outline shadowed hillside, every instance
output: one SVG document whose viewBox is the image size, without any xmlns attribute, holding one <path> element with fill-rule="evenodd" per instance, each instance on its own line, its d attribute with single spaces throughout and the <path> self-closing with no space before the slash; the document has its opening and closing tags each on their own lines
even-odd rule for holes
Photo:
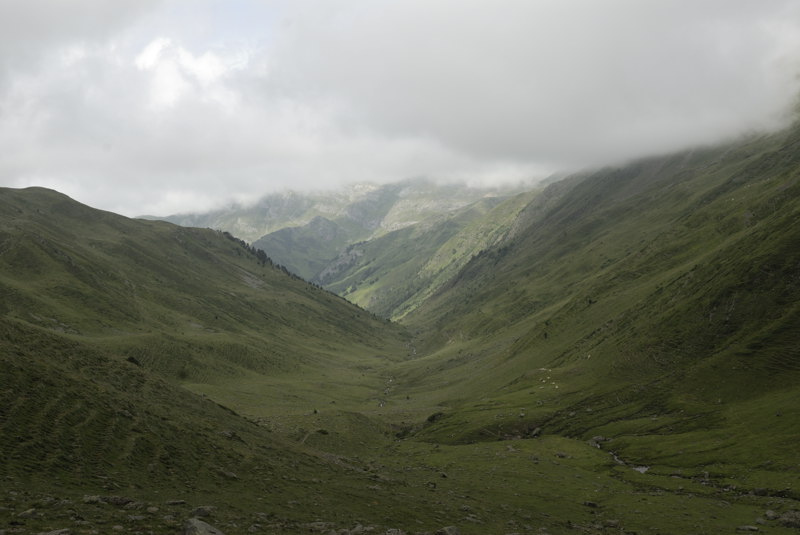
<svg viewBox="0 0 800 535">
<path fill-rule="evenodd" d="M 2 497 L 0 525 L 25 533 L 80 526 L 103 531 L 117 522 L 134 531 L 174 533 L 197 506 L 212 503 L 218 510 L 214 519 L 222 525 L 245 522 L 273 532 L 308 531 L 300 525 L 319 519 L 354 526 L 358 519 L 397 523 L 404 514 L 399 506 L 396 518 L 369 516 L 367 499 L 384 494 L 368 488 L 371 481 L 361 462 L 314 451 L 257 423 L 257 414 L 313 414 L 314 407 L 334 403 L 339 411 L 373 402 L 384 382 L 377 369 L 406 355 L 402 332 L 333 295 L 291 276 L 238 240 L 211 230 L 187 229 L 165 223 L 136 221 L 86 207 L 53 191 L 33 188 L 25 190 L 0 190 L 0 434 Z M 190 392 L 216 391 L 214 400 Z M 248 419 L 226 407 L 248 410 Z M 418 501 L 412 508 L 422 510 L 427 507 Z"/>
<path fill-rule="evenodd" d="M 615 440 L 604 446 L 639 464 L 661 464 L 665 471 L 684 469 L 700 471 L 733 464 L 752 472 L 752 481 L 743 476 L 738 485 L 769 486 L 777 493 L 795 485 L 800 469 L 793 452 L 799 434 L 800 363 L 800 130 L 794 130 L 745 142 L 638 161 L 624 167 L 606 169 L 581 178 L 562 191 L 546 209 L 531 210 L 529 226 L 511 240 L 476 257 L 441 291 L 407 319 L 420 333 L 420 350 L 436 355 L 402 367 L 414 391 L 437 392 L 435 398 L 453 407 L 453 414 L 423 432 L 432 439 L 459 442 L 528 434 L 532 430 L 587 439 L 601 435 Z M 525 414 L 515 419 L 496 419 L 497 414 L 510 411 Z"/>
<path fill-rule="evenodd" d="M 431 225 L 407 227 L 354 247 L 337 272 L 344 291 L 386 292 L 403 325 L 392 324 L 288 273 L 242 241 L 219 232 L 127 219 L 88 208 L 48 190 L 0 190 L 0 312 L 2 497 L 0 519 L 20 533 L 77 530 L 177 533 L 187 518 L 199 515 L 229 533 L 585 533 L 795 533 L 800 523 L 800 467 L 796 454 L 800 422 L 800 129 L 566 177 L 538 192 L 465 211 Z"/>
</svg>

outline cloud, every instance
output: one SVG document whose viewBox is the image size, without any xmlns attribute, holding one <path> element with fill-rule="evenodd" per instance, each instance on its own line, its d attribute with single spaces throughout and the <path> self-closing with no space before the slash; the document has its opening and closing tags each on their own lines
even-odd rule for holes
<svg viewBox="0 0 800 535">
<path fill-rule="evenodd" d="M 9 78 L 23 73 L 35 72 L 40 66 L 40 60 L 48 54 L 76 43 L 99 43 L 111 38 L 138 17 L 153 10 L 158 4 L 157 0 L 119 0 L 112 2 L 101 0 L 72 0 L 68 2 L 53 0 L 3 0 L 0 4 L 0 89 Z"/>
<path fill-rule="evenodd" d="M 791 0 L 675 2 L 606 1 L 408 0 L 403 2 L 323 1 L 174 0 L 163 2 L 84 0 L 9 0 L 0 4 L 0 183 L 11 186 L 47 185 L 94 205 L 131 215 L 207 209 L 231 199 L 245 199 L 281 188 L 322 188 L 353 181 L 386 181 L 421 175 L 493 183 L 543 175 L 551 170 L 597 164 L 724 139 L 751 130 L 782 125 L 800 87 L 800 6 Z"/>
<path fill-rule="evenodd" d="M 350 10 L 324 10 L 292 36 L 290 60 L 284 67 L 295 88 L 313 88 L 342 100 L 362 123 L 379 131 L 407 135 L 427 134 L 467 153 L 487 157 L 542 160 L 559 164 L 586 163 L 714 139 L 733 130 L 771 126 L 784 114 L 786 103 L 797 92 L 799 19 L 796 2 L 680 2 L 592 1 L 547 2 L 504 1 L 491 3 L 468 1 L 436 2 L 407 1 L 390 5 L 367 3 Z"/>
</svg>

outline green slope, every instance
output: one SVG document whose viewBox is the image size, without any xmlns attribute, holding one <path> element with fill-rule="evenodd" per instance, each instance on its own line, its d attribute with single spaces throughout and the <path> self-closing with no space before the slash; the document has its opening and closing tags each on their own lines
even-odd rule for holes
<svg viewBox="0 0 800 535">
<path fill-rule="evenodd" d="M 800 415 L 797 411 L 800 379 L 800 271 L 800 130 L 794 130 L 726 146 L 649 159 L 577 179 L 544 210 L 535 210 L 531 225 L 512 240 L 477 257 L 447 287 L 407 319 L 421 333 L 420 350 L 434 355 L 399 367 L 409 389 L 398 394 L 426 393 L 430 401 L 452 407 L 453 416 L 424 431 L 430 439 L 459 442 L 528 434 L 533 429 L 586 439 L 598 434 L 615 438 L 608 446 L 635 463 L 696 470 L 729 463 L 757 478 L 772 478 L 775 492 L 799 481 L 794 446 L 800 435 Z M 525 415 L 514 419 L 496 419 L 509 411 Z"/>
<path fill-rule="evenodd" d="M 182 214 L 159 218 L 148 215 L 148 219 L 163 219 L 183 226 L 212 228 L 227 231 L 250 242 L 282 229 L 303 227 L 319 217 L 332 221 L 348 234 L 351 243 L 403 228 L 430 217 L 456 210 L 487 196 L 508 196 L 522 191 L 520 187 L 475 188 L 460 184 L 438 184 L 423 177 L 383 185 L 368 183 L 354 184 L 337 190 L 322 192 L 288 192 L 269 194 L 250 205 L 236 204 L 207 213 Z M 290 258 L 275 256 L 275 260 L 282 264 L 291 264 Z"/>
<path fill-rule="evenodd" d="M 312 280 L 359 305 L 384 317 L 401 318 L 416 307 L 450 278 L 474 255 L 508 235 L 515 219 L 523 205 L 534 194 L 521 194 L 504 202 L 501 197 L 483 199 L 451 213 L 431 218 L 413 225 L 348 247 Z"/>
<path fill-rule="evenodd" d="M 167 217 L 170 222 L 193 227 L 209 227 L 224 230 L 251 241 L 255 247 L 262 249 L 277 263 L 303 278 L 316 281 L 336 291 L 352 287 L 349 299 L 387 317 L 399 317 L 394 308 L 409 310 L 425 296 L 415 296 L 408 305 L 403 303 L 417 293 L 423 293 L 429 278 L 442 279 L 442 273 L 431 273 L 433 269 L 441 271 L 441 263 L 450 264 L 449 272 L 461 266 L 473 254 L 487 245 L 486 235 L 498 233 L 500 226 L 489 220 L 482 230 L 461 228 L 464 232 L 458 242 L 447 249 L 448 253 L 438 252 L 434 264 L 425 268 L 426 281 L 413 288 L 394 289 L 396 283 L 386 281 L 393 289 L 374 288 L 363 280 L 363 267 L 357 260 L 364 243 L 380 240 L 369 248 L 383 252 L 389 242 L 395 242 L 395 248 L 404 248 L 403 236 L 422 236 L 429 231 L 438 236 L 425 238 L 428 243 L 424 252 L 418 247 L 381 259 L 379 272 L 388 274 L 394 266 L 411 262 L 416 265 L 433 252 L 434 241 L 450 239 L 457 225 L 465 226 L 490 207 L 516 193 L 520 188 L 474 188 L 461 184 L 440 184 L 423 178 L 382 185 L 363 184 L 328 193 L 284 193 L 265 196 L 252 206 L 235 206 L 209 213 Z M 407 265 L 389 279 L 399 280 L 409 272 Z M 382 237 L 418 225 L 417 230 Z M 438 225 L 447 225 L 449 229 L 438 229 Z M 478 235 L 482 245 L 474 244 Z"/>
<path fill-rule="evenodd" d="M 364 245 L 383 263 L 374 288 L 398 286 L 415 271 L 433 280 L 404 300 L 415 309 L 403 317 L 405 331 L 277 269 L 240 242 L 216 232 L 127 219 L 88 209 L 46 190 L 0 190 L 0 342 L 2 373 L 0 521 L 21 532 L 36 533 L 58 529 L 174 533 L 195 505 L 218 505 L 210 520 L 227 533 L 384 532 L 429 533 L 453 524 L 463 533 L 732 533 L 757 529 L 776 534 L 796 533 L 799 514 L 800 364 L 800 129 L 576 175 L 455 224 L 409 227 Z M 127 510 L 112 496 L 130 496 L 140 505 Z M 420 255 L 400 254 L 415 245 Z"/>
<path fill-rule="evenodd" d="M 170 224 L 132 220 L 85 207 L 57 193 L 33 187 L 26 190 L 0 189 L 0 452 L 2 456 L 0 525 L 31 532 L 83 525 L 106 531 L 105 523 L 120 522 L 138 530 L 173 533 L 195 505 L 217 504 L 219 523 L 259 522 L 255 512 L 262 512 L 261 524 L 273 524 L 285 532 L 308 531 L 298 525 L 319 519 L 353 525 L 356 521 L 397 522 L 410 511 L 398 504 L 397 515 L 369 515 L 368 499 L 385 495 L 368 488 L 372 481 L 358 460 L 346 462 L 283 438 L 255 420 L 270 415 L 311 415 L 319 405 L 345 415 L 349 407 L 375 404 L 384 381 L 379 368 L 406 355 L 403 332 L 333 295 L 278 270 L 240 242 L 215 231 L 182 228 Z M 184 500 L 188 503 L 170 506 L 176 521 L 149 514 L 134 522 L 127 517 L 150 507 L 164 508 L 168 500 Z M 84 495 L 123 496 L 140 504 L 138 510 L 125 510 L 122 503 L 81 499 Z M 55 508 L 53 500 L 69 500 L 67 509 Z M 408 507 L 430 511 L 425 503 L 416 502 Z M 248 419 L 223 406 L 248 413 Z"/>
<path fill-rule="evenodd" d="M 253 247 L 270 252 L 271 258 L 285 266 L 289 271 L 298 275 L 306 280 L 310 280 L 338 255 L 353 239 L 349 233 L 334 221 L 318 216 L 305 225 L 294 227 L 287 227 L 265 235 L 253 242 Z"/>
</svg>

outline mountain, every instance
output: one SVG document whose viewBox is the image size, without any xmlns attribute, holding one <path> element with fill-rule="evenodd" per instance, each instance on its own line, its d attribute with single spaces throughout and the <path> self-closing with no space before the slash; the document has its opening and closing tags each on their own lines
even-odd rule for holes
<svg viewBox="0 0 800 535">
<path fill-rule="evenodd" d="M 372 481 L 360 462 L 318 452 L 273 430 L 280 424 L 257 423 L 260 417 L 297 415 L 297 422 L 323 408 L 347 422 L 353 408 L 376 403 L 385 383 L 380 371 L 388 361 L 407 358 L 406 337 L 399 329 L 325 291 L 293 277 L 241 241 L 217 231 L 183 228 L 168 223 L 132 220 L 84 206 L 56 192 L 37 188 L 14 190 L 0 190 L 0 448 L 2 453 L 0 525 L 22 532 L 62 529 L 105 531 L 117 523 L 139 531 L 174 532 L 195 507 L 212 503 L 219 509 L 215 519 L 223 525 L 244 521 L 282 532 L 308 531 L 299 525 L 321 518 L 354 525 L 369 505 L 346 505 L 355 497 L 363 503 L 395 493 L 395 483 L 384 483 L 384 492 L 368 488 Z M 383 513 L 377 521 L 395 521 L 411 511 L 396 503 L 397 517 Z M 423 502 L 410 500 L 409 507 L 431 511 Z M 324 495 L 309 489 L 309 485 L 329 489 Z M 367 429 L 359 440 L 370 441 Z"/>
<path fill-rule="evenodd" d="M 594 443 L 633 466 L 649 466 L 653 475 L 713 479 L 740 494 L 752 492 L 798 500 L 795 443 L 800 433 L 800 127 L 727 145 L 638 161 L 622 167 L 600 170 L 543 192 L 552 198 L 546 209 L 531 209 L 527 228 L 471 260 L 460 273 L 406 319 L 419 335 L 418 350 L 426 358 L 398 365 L 398 382 L 408 386 L 397 395 L 426 395 L 431 403 L 448 407 L 442 418 L 422 431 L 426 439 L 457 444 L 537 433 L 573 437 Z M 663 489 L 671 486 L 655 478 L 648 480 Z"/>
<path fill-rule="evenodd" d="M 317 218 L 333 221 L 349 233 L 351 241 L 363 240 L 411 225 L 428 217 L 456 210 L 485 197 L 504 197 L 519 192 L 521 188 L 475 188 L 456 183 L 450 184 L 438 184 L 428 179 L 418 178 L 384 185 L 365 183 L 355 184 L 335 191 L 302 193 L 290 191 L 266 195 L 251 205 L 234 204 L 225 208 L 206 213 L 180 214 L 159 218 L 148 215 L 147 219 L 161 219 L 184 226 L 224 230 L 250 242 L 286 228 L 303 227 Z"/>
<path fill-rule="evenodd" d="M 189 227 L 208 227 L 223 230 L 250 241 L 255 246 L 267 252 L 274 261 L 307 280 L 314 279 L 342 254 L 347 246 L 375 239 L 392 232 L 452 215 L 463 210 L 469 210 L 471 205 L 506 198 L 519 191 L 511 188 L 473 188 L 458 184 L 440 184 L 424 179 L 414 179 L 386 185 L 357 184 L 335 192 L 302 194 L 294 192 L 277 193 L 265 196 L 254 205 L 247 207 L 236 205 L 210 213 L 168 216 L 165 220 Z"/>
<path fill-rule="evenodd" d="M 478 201 L 463 208 L 372 239 L 350 245 L 314 277 L 312 281 L 383 317 L 400 318 L 411 311 L 448 280 L 474 255 L 504 238 L 512 231 L 513 223 L 521 209 L 534 193 L 524 193 L 507 200 L 495 197 Z"/>
<path fill-rule="evenodd" d="M 800 525 L 800 468 L 796 455 L 800 419 L 800 126 L 784 131 L 567 176 L 536 191 L 506 199 L 485 199 L 351 245 L 329 280 L 389 301 L 399 321 L 389 322 L 291 274 L 245 242 L 221 232 L 127 219 L 86 207 L 47 189 L 0 190 L 0 410 L 0 522 L 19 532 L 87 531 L 178 532 L 188 517 L 199 516 L 227 533 L 709 533 L 760 531 L 789 535 Z"/>
<path fill-rule="evenodd" d="M 253 242 L 253 247 L 270 252 L 273 258 L 279 259 L 289 271 L 309 280 L 326 267 L 330 260 L 338 255 L 340 250 L 344 249 L 353 239 L 351 234 L 335 222 L 320 216 L 316 216 L 305 225 L 280 229 L 264 236 Z"/>
</svg>

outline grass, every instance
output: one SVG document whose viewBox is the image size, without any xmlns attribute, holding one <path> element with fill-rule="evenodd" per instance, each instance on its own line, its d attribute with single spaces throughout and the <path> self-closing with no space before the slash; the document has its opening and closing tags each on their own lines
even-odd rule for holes
<svg viewBox="0 0 800 535">
<path fill-rule="evenodd" d="M 261 261 L 247 248 L 217 232 L 127 219 L 86 208 L 48 190 L 0 190 L 0 454 L 0 522 L 22 534 L 58 530 L 175 533 L 197 505 L 217 506 L 208 521 L 227 532 L 302 533 L 369 526 L 378 534 L 392 528 L 427 534 L 453 524 L 463 533 L 728 533 L 750 524 L 770 533 L 795 533 L 782 516 L 800 508 L 800 470 L 795 451 L 800 432 L 798 309 L 800 284 L 798 130 L 576 176 L 506 205 L 506 215 L 490 210 L 451 233 L 408 228 L 373 244 L 389 271 L 375 289 L 403 272 L 402 255 L 387 244 L 416 242 L 428 265 L 416 258 L 413 270 L 447 271 L 443 245 L 470 250 L 462 229 L 498 229 L 473 243 L 481 252 L 430 291 L 409 286 L 421 298 L 397 326 Z"/>
<path fill-rule="evenodd" d="M 358 304 L 383 316 L 398 320 L 409 314 L 450 279 L 478 252 L 511 234 L 514 217 L 536 193 L 525 193 L 508 199 L 496 198 L 481 199 L 460 209 L 430 217 L 418 223 L 348 247 L 339 258 L 314 279 L 320 284 Z"/>
</svg>

